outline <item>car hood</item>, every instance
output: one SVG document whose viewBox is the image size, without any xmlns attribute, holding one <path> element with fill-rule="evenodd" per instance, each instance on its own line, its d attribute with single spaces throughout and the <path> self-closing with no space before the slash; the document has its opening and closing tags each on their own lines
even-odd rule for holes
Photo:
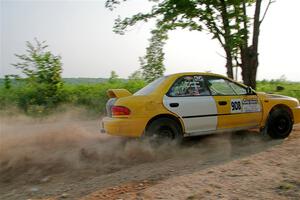
<svg viewBox="0 0 300 200">
<path fill-rule="evenodd" d="M 270 99 L 279 99 L 277 98 L 284 99 L 295 99 L 295 98 L 283 95 L 277 94 L 268 93 L 262 92 L 257 92 L 258 96 Z"/>
<path fill-rule="evenodd" d="M 299 102 L 297 98 L 287 96 L 283 95 L 275 94 L 271 94 L 263 92 L 257 92 L 257 94 L 261 100 L 275 100 L 282 101 L 280 100 L 285 101 L 292 101 L 299 105 Z"/>
</svg>

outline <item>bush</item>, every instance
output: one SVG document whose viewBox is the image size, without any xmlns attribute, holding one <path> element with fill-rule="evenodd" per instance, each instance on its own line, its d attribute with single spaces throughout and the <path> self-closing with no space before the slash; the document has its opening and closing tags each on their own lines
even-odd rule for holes
<svg viewBox="0 0 300 200">
<path fill-rule="evenodd" d="M 40 42 L 35 38 L 35 44 L 29 43 L 31 42 L 26 42 L 26 54 L 14 55 L 19 59 L 18 63 L 12 64 L 18 69 L 20 69 L 25 78 L 21 79 L 16 75 L 5 75 L 4 87 L 8 92 L 11 87 L 11 82 L 9 77 L 16 77 L 15 81 L 20 81 L 23 83 L 22 87 L 19 87 L 16 92 L 17 98 L 17 102 L 18 106 L 26 112 L 30 112 L 30 114 L 32 109 L 34 114 L 35 112 L 42 113 L 47 112 L 58 105 L 62 100 L 61 95 L 62 97 L 61 91 L 63 84 L 61 76 L 62 68 L 61 57 L 53 55 L 51 52 L 46 50 L 48 46 L 44 43 L 46 41 Z"/>
<path fill-rule="evenodd" d="M 63 90 L 64 98 L 65 98 L 64 102 L 82 106 L 86 107 L 90 111 L 98 113 L 104 112 L 106 102 L 108 99 L 106 92 L 109 89 L 122 88 L 126 89 L 132 93 L 133 93 L 145 86 L 145 82 L 140 80 L 135 80 L 137 81 L 132 80 L 132 81 L 125 82 L 127 81 L 108 82 L 97 84 L 91 84 L 69 85 L 64 84 Z"/>
<path fill-rule="evenodd" d="M 257 84 L 257 91 L 261 91 L 265 92 L 279 94 L 294 97 L 298 99 L 300 99 L 300 83 L 298 82 L 288 82 L 290 81 L 275 80 L 267 81 L 263 80 L 265 81 L 258 81 Z M 278 86 L 283 87 L 284 89 L 279 91 L 277 90 Z"/>
<path fill-rule="evenodd" d="M 41 85 L 38 87 L 28 87 L 26 83 L 14 85 L 9 89 L 6 89 L 3 84 L 0 90 L 0 110 L 4 110 L 13 107 L 18 107 L 26 113 L 30 115 L 44 115 L 52 112 L 56 110 L 54 105 L 58 102 L 61 104 L 65 104 L 77 107 L 85 107 L 93 116 L 101 114 L 104 112 L 106 102 L 108 99 L 106 92 L 108 89 L 123 88 L 133 93 L 145 86 L 145 82 L 141 80 L 131 80 L 127 81 L 117 80 L 118 81 L 111 82 L 70 84 L 64 83 L 58 94 L 50 97 L 47 94 L 48 89 Z M 257 83 L 258 89 L 257 91 L 261 91 L 275 93 L 295 97 L 300 99 L 300 83 L 286 82 L 271 82 L 266 81 Z M 284 90 L 280 91 L 276 91 L 277 85 L 283 86 Z"/>
</svg>

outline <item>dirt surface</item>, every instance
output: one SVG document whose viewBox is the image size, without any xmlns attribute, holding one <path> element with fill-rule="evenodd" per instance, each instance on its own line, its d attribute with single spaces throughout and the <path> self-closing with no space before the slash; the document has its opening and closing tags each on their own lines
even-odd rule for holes
<svg viewBox="0 0 300 200">
<path fill-rule="evenodd" d="M 103 199 L 261 199 L 300 199 L 300 125 L 295 126 L 291 136 L 284 140 L 271 140 L 261 136 L 257 131 L 253 130 L 240 133 L 227 133 L 186 139 L 182 145 L 167 144 L 159 147 L 153 147 L 147 143 L 137 140 L 114 137 L 99 133 L 99 120 L 84 120 L 66 115 L 43 120 L 29 119 L 25 117 L 11 118 L 1 118 L 0 157 L 0 199 L 82 199 L 86 200 Z"/>
</svg>

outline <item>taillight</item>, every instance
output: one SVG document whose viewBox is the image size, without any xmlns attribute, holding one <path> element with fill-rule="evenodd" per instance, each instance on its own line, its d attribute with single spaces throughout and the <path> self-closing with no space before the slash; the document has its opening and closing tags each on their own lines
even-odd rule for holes
<svg viewBox="0 0 300 200">
<path fill-rule="evenodd" d="M 121 115 L 128 115 L 130 114 L 130 110 L 126 107 L 122 106 L 112 106 L 111 110 L 112 114 L 112 115 L 116 116 Z"/>
</svg>

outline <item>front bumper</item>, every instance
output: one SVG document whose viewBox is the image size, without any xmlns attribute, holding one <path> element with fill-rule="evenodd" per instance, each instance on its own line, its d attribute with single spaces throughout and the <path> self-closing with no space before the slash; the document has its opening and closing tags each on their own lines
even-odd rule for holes
<svg viewBox="0 0 300 200">
<path fill-rule="evenodd" d="M 300 106 L 299 106 L 292 110 L 293 112 L 294 120 L 294 124 L 300 123 Z"/>
<path fill-rule="evenodd" d="M 143 118 L 134 119 L 130 118 L 118 118 L 105 117 L 102 121 L 102 126 L 101 133 L 104 132 L 111 135 L 121 136 L 132 137 L 141 137 L 147 124 L 147 120 Z"/>
</svg>

